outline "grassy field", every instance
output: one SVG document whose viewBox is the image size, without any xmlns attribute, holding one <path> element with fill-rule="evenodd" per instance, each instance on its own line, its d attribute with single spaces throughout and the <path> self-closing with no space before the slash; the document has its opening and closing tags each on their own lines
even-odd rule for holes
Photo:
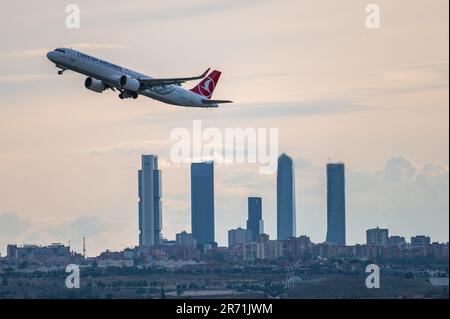
<svg viewBox="0 0 450 319">
<path fill-rule="evenodd" d="M 321 298 L 328 299 L 343 298 L 347 299 L 362 298 L 448 298 L 448 291 L 434 287 L 425 279 L 406 279 L 398 277 L 381 277 L 380 289 L 368 289 L 365 285 L 365 276 L 347 276 L 343 275 L 317 278 L 313 280 L 301 282 L 289 290 L 285 289 L 285 274 L 204 274 L 200 275 L 186 274 L 167 274 L 159 274 L 115 276 L 81 277 L 81 289 L 66 289 L 65 284 L 65 275 L 60 275 L 47 278 L 10 278 L 0 286 L 0 298 L 124 298 L 159 298 L 163 295 L 167 298 L 182 298 L 185 291 L 188 298 L 195 298 L 196 292 L 210 292 L 209 298 L 247 298 L 251 296 L 255 298 L 276 297 L 295 299 L 316 299 Z M 217 295 L 213 291 L 234 291 L 229 295 Z"/>
<path fill-rule="evenodd" d="M 324 298 L 328 299 L 333 298 L 403 298 L 449 298 L 448 292 L 440 288 L 433 287 L 425 278 L 413 279 L 407 279 L 396 277 L 382 277 L 380 281 L 380 288 L 376 289 L 368 289 L 365 285 L 365 277 L 361 276 L 335 276 L 315 282 L 300 284 L 288 291 L 283 297 L 295 299 L 316 298 Z"/>
</svg>

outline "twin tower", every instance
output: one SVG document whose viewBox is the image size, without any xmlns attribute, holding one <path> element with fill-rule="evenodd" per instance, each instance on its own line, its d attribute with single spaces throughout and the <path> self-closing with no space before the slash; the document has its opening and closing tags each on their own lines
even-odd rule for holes
<svg viewBox="0 0 450 319">
<path fill-rule="evenodd" d="M 161 172 L 158 168 L 158 158 L 154 155 L 142 155 L 142 167 L 138 174 L 139 186 L 139 246 L 152 246 L 161 244 L 162 215 L 161 196 Z M 214 226 L 214 162 L 209 162 L 191 163 L 191 207 L 192 237 L 201 245 L 215 243 Z M 285 154 L 281 154 L 278 159 L 277 176 L 277 240 L 286 240 L 296 236 L 296 201 L 294 164 L 292 158 Z M 345 229 L 345 176 L 343 163 L 328 163 L 327 168 L 327 230 L 326 241 L 339 245 L 345 245 L 346 238 Z M 248 214 L 247 229 L 252 231 L 253 240 L 263 232 L 262 201 L 261 197 L 248 197 Z"/>
<path fill-rule="evenodd" d="M 278 158 L 277 177 L 277 240 L 286 240 L 296 236 L 296 215 L 295 182 L 294 164 L 292 159 L 284 153 Z M 327 163 L 327 227 L 326 242 L 344 246 L 346 242 L 345 213 L 345 168 L 343 163 Z"/>
</svg>

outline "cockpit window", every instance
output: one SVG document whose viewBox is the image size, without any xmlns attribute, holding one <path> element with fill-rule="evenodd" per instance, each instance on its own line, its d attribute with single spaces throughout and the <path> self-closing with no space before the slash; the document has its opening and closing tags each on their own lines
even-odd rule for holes
<svg viewBox="0 0 450 319">
<path fill-rule="evenodd" d="M 60 52 L 65 54 L 67 52 L 65 50 L 61 49 L 57 48 L 59 49 L 55 49 L 55 51 Z"/>
</svg>

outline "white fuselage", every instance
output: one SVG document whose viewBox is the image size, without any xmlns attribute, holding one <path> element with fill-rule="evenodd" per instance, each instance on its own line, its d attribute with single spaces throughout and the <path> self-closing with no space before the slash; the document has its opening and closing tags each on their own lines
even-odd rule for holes
<svg viewBox="0 0 450 319">
<path fill-rule="evenodd" d="M 47 54 L 47 57 L 59 67 L 63 69 L 71 70 L 102 81 L 110 87 L 121 89 L 119 81 L 121 76 L 126 75 L 136 79 L 151 79 L 151 77 L 103 60 L 72 49 L 65 49 L 52 51 Z M 164 84 L 166 85 L 153 86 L 149 88 L 140 89 L 137 93 L 160 101 L 166 103 L 174 105 L 196 107 L 206 107 L 202 100 L 206 99 L 202 96 L 184 88 L 179 85 L 171 84 Z M 210 105 L 207 107 L 217 107 L 217 105 Z"/>
</svg>

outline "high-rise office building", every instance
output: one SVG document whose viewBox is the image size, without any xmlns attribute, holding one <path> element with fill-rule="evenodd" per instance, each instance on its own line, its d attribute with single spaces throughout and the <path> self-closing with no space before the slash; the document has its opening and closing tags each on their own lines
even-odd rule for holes
<svg viewBox="0 0 450 319">
<path fill-rule="evenodd" d="M 191 163 L 191 211 L 192 233 L 193 236 L 199 245 L 210 243 L 210 244 L 214 243 L 214 162 L 210 161 L 209 162 L 195 163 Z"/>
<path fill-rule="evenodd" d="M 159 245 L 161 242 L 162 218 L 161 191 L 161 172 L 158 168 L 158 158 L 154 155 L 142 155 L 142 166 L 138 173 L 139 188 L 138 186 L 139 194 L 139 246 L 148 246 Z"/>
<path fill-rule="evenodd" d="M 251 236 L 253 241 L 256 241 L 258 235 L 263 233 L 264 231 L 262 215 L 262 197 L 248 197 L 248 212 L 247 229 L 251 231 Z"/>
<path fill-rule="evenodd" d="M 277 240 L 285 240 L 296 236 L 296 210 L 295 187 L 295 177 L 293 161 L 290 157 L 285 154 L 281 154 L 278 159 L 277 176 Z"/>
<path fill-rule="evenodd" d="M 326 241 L 332 243 L 339 245 L 345 245 L 346 241 L 345 216 L 345 169 L 343 163 L 329 163 L 327 166 L 327 232 Z"/>
</svg>

